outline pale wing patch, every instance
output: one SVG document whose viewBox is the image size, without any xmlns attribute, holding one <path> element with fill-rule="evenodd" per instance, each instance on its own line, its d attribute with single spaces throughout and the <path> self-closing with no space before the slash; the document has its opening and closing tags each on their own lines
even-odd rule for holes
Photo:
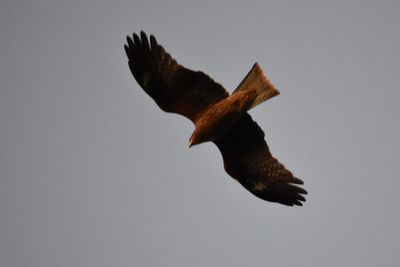
<svg viewBox="0 0 400 267">
<path fill-rule="evenodd" d="M 151 73 L 147 71 L 143 74 L 143 85 L 144 87 L 148 87 L 149 86 L 149 82 L 151 78 Z"/>
<path fill-rule="evenodd" d="M 267 187 L 266 185 L 260 182 L 259 183 L 255 183 L 253 189 L 253 191 L 262 191 L 266 189 Z"/>
</svg>

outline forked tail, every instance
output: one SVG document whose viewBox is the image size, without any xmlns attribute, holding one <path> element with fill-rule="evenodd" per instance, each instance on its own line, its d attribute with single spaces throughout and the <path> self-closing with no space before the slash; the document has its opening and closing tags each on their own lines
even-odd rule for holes
<svg viewBox="0 0 400 267">
<path fill-rule="evenodd" d="M 249 91 L 257 91 L 257 96 L 253 102 L 248 109 L 250 109 L 267 100 L 275 96 L 281 94 L 270 81 L 266 76 L 263 71 L 257 63 L 255 63 L 252 68 L 246 76 L 232 94 L 232 95 L 238 92 Z"/>
</svg>

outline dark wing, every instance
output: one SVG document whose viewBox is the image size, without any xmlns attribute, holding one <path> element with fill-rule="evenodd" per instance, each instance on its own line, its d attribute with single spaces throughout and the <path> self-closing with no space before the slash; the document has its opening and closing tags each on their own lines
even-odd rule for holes
<svg viewBox="0 0 400 267">
<path fill-rule="evenodd" d="M 222 154 L 224 161 L 225 170 L 248 190 L 259 198 L 269 201 L 291 206 L 296 205 L 300 206 L 305 199 L 301 194 L 308 194 L 305 190 L 292 184 L 303 184 L 303 181 L 293 176 L 291 172 L 288 170 L 272 156 L 264 139 L 264 133 L 258 125 L 252 119 L 250 115 L 246 113 L 228 132 L 216 140 L 215 142 Z"/>
<path fill-rule="evenodd" d="M 154 36 L 150 35 L 150 43 L 144 31 L 139 36 L 133 33 L 133 40 L 127 36 L 127 41 L 128 45 L 125 45 L 125 50 L 129 60 L 129 66 L 132 73 L 136 80 L 144 90 L 148 94 L 152 97 L 161 109 L 167 112 L 174 112 L 185 116 L 195 122 L 199 115 L 211 105 L 228 96 L 227 91 L 203 72 L 190 70 L 180 65 L 166 52 L 162 46 L 158 44 Z"/>
</svg>

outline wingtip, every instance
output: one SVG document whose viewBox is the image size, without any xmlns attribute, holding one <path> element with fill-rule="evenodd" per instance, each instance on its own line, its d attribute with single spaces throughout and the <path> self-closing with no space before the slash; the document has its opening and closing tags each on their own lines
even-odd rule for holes
<svg viewBox="0 0 400 267">
<path fill-rule="evenodd" d="M 299 201 L 294 201 L 294 205 L 299 206 L 303 206 L 303 203 Z"/>
<path fill-rule="evenodd" d="M 140 38 L 139 38 L 138 34 L 134 33 L 133 32 L 133 37 L 134 43 L 136 46 L 140 46 L 141 42 Z"/>
<path fill-rule="evenodd" d="M 153 34 L 147 35 L 145 31 L 142 30 L 138 33 L 133 32 L 131 36 L 127 35 L 126 38 L 128 46 L 130 49 L 135 46 L 140 46 L 145 42 L 147 41 L 150 44 L 149 47 L 151 49 L 157 48 L 158 44 L 157 40 Z"/>
<path fill-rule="evenodd" d="M 127 36 L 126 39 L 127 43 L 129 48 L 132 48 L 134 46 L 132 38 L 129 36 Z"/>
<path fill-rule="evenodd" d="M 296 177 L 292 177 L 290 183 L 294 184 L 303 185 L 304 185 L 304 182 L 300 179 Z"/>
<path fill-rule="evenodd" d="M 154 49 L 158 46 L 157 40 L 156 40 L 155 36 L 151 34 L 150 36 L 150 40 L 151 48 Z"/>
<path fill-rule="evenodd" d="M 125 43 L 124 48 L 124 49 L 128 57 L 129 57 L 129 49 L 127 45 Z"/>
</svg>

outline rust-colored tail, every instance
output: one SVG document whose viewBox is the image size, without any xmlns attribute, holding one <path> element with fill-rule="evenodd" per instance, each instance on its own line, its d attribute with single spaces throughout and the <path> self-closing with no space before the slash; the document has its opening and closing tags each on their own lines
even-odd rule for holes
<svg viewBox="0 0 400 267">
<path fill-rule="evenodd" d="M 232 94 L 243 91 L 257 91 L 257 96 L 253 102 L 248 109 L 250 109 L 267 100 L 275 96 L 281 94 L 270 81 L 266 76 L 263 71 L 257 63 L 255 63 L 252 68 L 246 76 Z"/>
</svg>

